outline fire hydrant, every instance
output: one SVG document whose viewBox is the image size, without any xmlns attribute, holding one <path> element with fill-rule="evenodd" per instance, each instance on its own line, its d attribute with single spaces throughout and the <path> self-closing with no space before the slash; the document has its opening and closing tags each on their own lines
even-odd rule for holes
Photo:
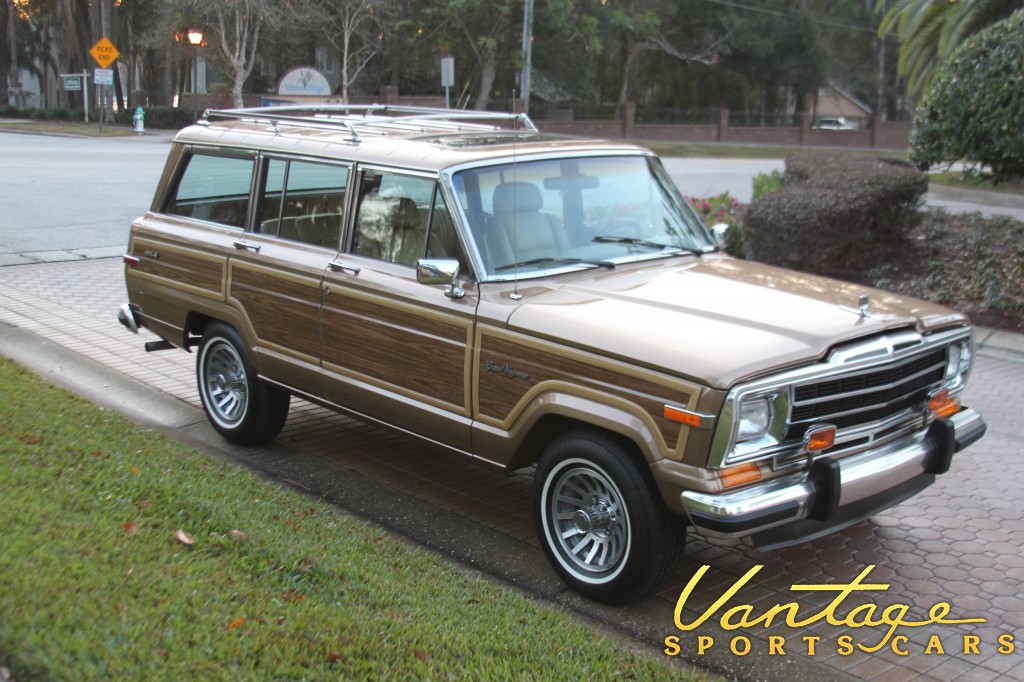
<svg viewBox="0 0 1024 682">
<path fill-rule="evenodd" d="M 134 126 L 134 129 L 137 135 L 142 135 L 145 131 L 144 123 L 145 115 L 143 108 L 139 106 L 134 113 L 132 118 Z"/>
</svg>

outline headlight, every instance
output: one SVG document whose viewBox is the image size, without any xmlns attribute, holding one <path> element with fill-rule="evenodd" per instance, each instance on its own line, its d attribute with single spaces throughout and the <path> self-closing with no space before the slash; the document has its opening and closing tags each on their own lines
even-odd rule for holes
<svg viewBox="0 0 1024 682">
<path fill-rule="evenodd" d="M 947 355 L 947 362 L 944 375 L 945 380 L 962 386 L 971 368 L 972 362 L 972 347 L 970 341 L 962 341 L 948 346 Z"/>
<path fill-rule="evenodd" d="M 951 379 L 958 375 L 961 371 L 961 362 L 963 351 L 961 344 L 954 344 L 948 347 L 947 354 L 947 364 L 944 379 Z"/>
<path fill-rule="evenodd" d="M 767 432 L 771 422 L 771 408 L 769 402 L 766 398 L 744 400 L 740 407 L 739 424 L 736 438 L 738 442 L 742 442 L 761 437 Z"/>
</svg>

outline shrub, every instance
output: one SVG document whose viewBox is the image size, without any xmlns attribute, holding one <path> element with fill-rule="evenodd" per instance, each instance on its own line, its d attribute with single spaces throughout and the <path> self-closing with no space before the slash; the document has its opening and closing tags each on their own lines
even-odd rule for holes
<svg viewBox="0 0 1024 682">
<path fill-rule="evenodd" d="M 784 178 L 783 173 L 778 170 L 773 170 L 769 173 L 758 173 L 753 179 L 753 191 L 752 200 L 757 200 L 769 193 L 777 191 L 783 186 Z"/>
<path fill-rule="evenodd" d="M 829 272 L 836 263 L 855 249 L 862 253 L 873 246 L 900 242 L 918 223 L 921 200 L 927 188 L 927 178 L 905 162 L 837 152 L 797 152 L 787 157 L 783 186 L 777 191 L 763 195 L 753 203 L 746 217 L 743 248 L 748 256 L 760 261 L 815 272 Z"/>
<path fill-rule="evenodd" d="M 997 180 L 1024 176 L 1024 133 L 1020 127 L 1024 116 L 1024 8 L 1006 19 L 967 39 L 943 65 L 918 109 L 914 129 L 911 135 L 911 159 L 921 170 L 938 163 L 962 160 L 990 167 Z"/>
<path fill-rule="evenodd" d="M 1005 216 L 984 217 L 980 214 L 950 214 L 938 208 L 928 211 L 905 249 L 896 250 L 872 264 L 864 281 L 876 286 L 950 306 L 968 314 L 978 323 L 1013 330 L 1024 328 L 1024 223 Z"/>
</svg>

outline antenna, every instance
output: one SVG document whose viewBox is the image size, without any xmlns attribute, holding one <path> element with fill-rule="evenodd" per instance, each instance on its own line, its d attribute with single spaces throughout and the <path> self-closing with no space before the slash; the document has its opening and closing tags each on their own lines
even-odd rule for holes
<svg viewBox="0 0 1024 682">
<path fill-rule="evenodd" d="M 513 139 L 513 171 L 512 176 L 513 188 L 513 209 L 512 213 L 513 217 L 513 258 L 514 290 L 509 299 L 517 301 L 522 299 L 523 297 L 518 288 L 518 265 L 519 261 L 518 246 L 518 206 L 516 193 L 517 191 L 517 165 L 518 161 L 517 152 L 517 123 L 518 119 L 515 115 L 516 90 L 513 87 L 512 94 L 512 111 L 513 115 L 512 119 Z"/>
</svg>

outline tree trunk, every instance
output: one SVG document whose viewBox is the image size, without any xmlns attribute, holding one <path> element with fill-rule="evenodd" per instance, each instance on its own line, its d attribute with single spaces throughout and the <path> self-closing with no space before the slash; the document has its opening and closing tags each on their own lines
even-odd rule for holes
<svg viewBox="0 0 1024 682">
<path fill-rule="evenodd" d="M 6 24 L 5 28 L 7 48 L 6 60 L 8 68 L 4 72 L 6 82 L 2 93 L 9 103 L 18 106 L 19 102 L 10 100 L 9 93 L 16 93 L 20 88 L 20 81 L 17 55 L 16 30 L 16 11 L 13 0 L 6 0 L 5 4 L 6 12 Z"/>
<path fill-rule="evenodd" d="M 624 109 L 628 101 L 631 82 L 631 73 L 636 51 L 636 44 L 635 37 L 631 32 L 625 34 L 625 41 L 622 53 L 622 60 L 620 72 L 620 89 L 617 102 L 617 117 L 624 115 Z"/>
<path fill-rule="evenodd" d="M 496 76 L 496 57 L 494 49 L 486 49 L 482 55 L 481 64 L 480 91 L 475 105 L 475 109 L 481 111 L 486 110 Z"/>
</svg>

